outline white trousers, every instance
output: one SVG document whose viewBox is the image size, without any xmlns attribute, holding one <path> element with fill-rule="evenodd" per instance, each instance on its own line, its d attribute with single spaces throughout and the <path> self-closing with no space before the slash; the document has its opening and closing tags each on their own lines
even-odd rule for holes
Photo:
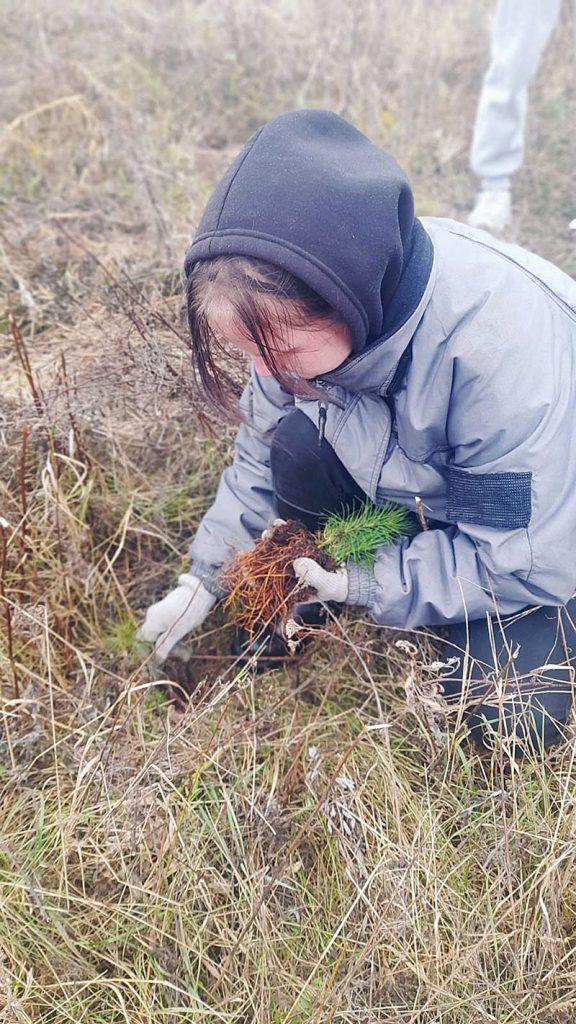
<svg viewBox="0 0 576 1024">
<path fill-rule="evenodd" d="M 528 88 L 538 69 L 541 57 L 558 20 L 563 0 L 498 0 L 492 26 L 491 43 L 491 62 L 483 81 L 477 112 L 471 154 L 471 168 L 487 188 L 509 187 L 511 175 L 519 168 L 523 157 Z"/>
</svg>

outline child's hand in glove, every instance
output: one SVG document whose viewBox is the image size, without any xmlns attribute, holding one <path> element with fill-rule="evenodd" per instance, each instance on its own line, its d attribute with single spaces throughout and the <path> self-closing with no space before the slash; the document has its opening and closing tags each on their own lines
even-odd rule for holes
<svg viewBox="0 0 576 1024">
<path fill-rule="evenodd" d="M 193 575 L 184 573 L 178 577 L 179 586 L 169 592 L 165 597 L 148 608 L 143 624 L 136 633 L 138 639 L 155 643 L 154 652 L 159 663 L 164 661 L 174 646 L 187 634 L 201 625 L 218 599 L 207 591 L 199 579 Z"/>
<path fill-rule="evenodd" d="M 303 586 L 310 586 L 316 590 L 316 599 L 325 602 L 332 601 L 345 603 L 348 595 L 348 571 L 344 568 L 340 568 L 334 572 L 330 572 L 324 569 L 313 559 L 306 557 L 297 557 L 293 563 L 294 573 L 300 580 Z"/>
</svg>

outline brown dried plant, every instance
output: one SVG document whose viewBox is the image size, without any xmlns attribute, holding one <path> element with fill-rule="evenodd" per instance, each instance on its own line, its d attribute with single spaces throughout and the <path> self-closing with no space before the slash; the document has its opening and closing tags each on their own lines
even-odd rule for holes
<svg viewBox="0 0 576 1024">
<path fill-rule="evenodd" d="M 279 617 L 283 624 L 291 617 L 295 604 L 312 599 L 314 592 L 312 587 L 302 587 L 294 572 L 293 563 L 295 558 L 304 556 L 312 558 L 330 572 L 337 568 L 334 559 L 319 548 L 316 538 L 303 524 L 295 520 L 290 520 L 275 527 L 270 534 L 258 540 L 253 549 L 247 552 L 240 552 L 222 575 L 222 583 L 229 591 L 225 604 L 234 622 L 248 630 L 253 636 L 257 629 Z"/>
</svg>

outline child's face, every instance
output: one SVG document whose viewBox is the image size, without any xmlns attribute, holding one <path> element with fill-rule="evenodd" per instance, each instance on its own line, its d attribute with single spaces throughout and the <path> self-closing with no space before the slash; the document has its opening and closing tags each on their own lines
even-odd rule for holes
<svg viewBox="0 0 576 1024">
<path fill-rule="evenodd" d="M 281 370 L 297 373 L 301 378 L 309 379 L 335 369 L 343 363 L 352 352 L 352 342 L 349 327 L 339 323 L 328 323 L 324 326 L 316 324 L 309 328 L 303 327 L 291 328 L 282 348 L 275 352 L 276 360 Z M 212 328 L 228 343 L 253 357 L 255 368 L 260 376 L 272 376 L 271 371 L 266 365 L 255 343 L 247 338 L 231 314 L 223 312 L 211 317 Z M 272 316 L 274 311 L 274 303 L 270 302 L 271 310 Z"/>
</svg>

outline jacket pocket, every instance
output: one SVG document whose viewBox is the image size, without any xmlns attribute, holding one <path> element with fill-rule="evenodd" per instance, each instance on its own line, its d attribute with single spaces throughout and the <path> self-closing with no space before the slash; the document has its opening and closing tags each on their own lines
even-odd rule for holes
<svg viewBox="0 0 576 1024">
<path fill-rule="evenodd" d="M 508 472 L 481 474 L 451 467 L 448 471 L 448 491 L 446 516 L 449 521 L 467 523 L 507 530 L 526 528 L 529 524 L 531 517 L 531 488 L 532 476 L 531 472 Z"/>
</svg>

